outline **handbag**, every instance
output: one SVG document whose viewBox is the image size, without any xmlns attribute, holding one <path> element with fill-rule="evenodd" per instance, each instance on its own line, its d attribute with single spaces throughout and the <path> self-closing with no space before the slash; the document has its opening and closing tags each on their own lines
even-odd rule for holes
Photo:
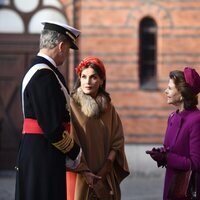
<svg viewBox="0 0 200 200">
<path fill-rule="evenodd" d="M 195 174 L 197 174 L 191 170 L 185 171 L 176 170 L 171 182 L 168 194 L 168 199 L 173 200 L 183 199 L 188 200 L 195 200 L 196 198 L 197 187 L 196 186 L 196 178 Z"/>
<path fill-rule="evenodd" d="M 188 190 L 188 196 L 190 200 L 198 200 L 200 196 L 198 189 L 199 188 L 198 184 L 199 186 L 198 180 L 199 182 L 198 178 L 199 180 L 199 173 L 195 171 L 193 171 L 192 174 L 190 181 L 190 184 Z"/>
<path fill-rule="evenodd" d="M 112 194 L 107 183 L 100 180 L 95 184 L 94 184 L 93 188 L 90 188 L 89 195 L 90 193 L 89 198 L 90 200 L 103 199 L 110 199 L 110 198 Z"/>
</svg>

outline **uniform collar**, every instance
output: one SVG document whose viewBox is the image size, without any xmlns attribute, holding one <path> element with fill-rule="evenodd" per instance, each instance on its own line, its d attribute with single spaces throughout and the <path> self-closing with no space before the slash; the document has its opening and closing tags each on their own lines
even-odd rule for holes
<svg viewBox="0 0 200 200">
<path fill-rule="evenodd" d="M 46 59 L 55 67 L 57 68 L 55 61 L 50 57 L 45 54 L 39 52 L 37 55 Z"/>
</svg>

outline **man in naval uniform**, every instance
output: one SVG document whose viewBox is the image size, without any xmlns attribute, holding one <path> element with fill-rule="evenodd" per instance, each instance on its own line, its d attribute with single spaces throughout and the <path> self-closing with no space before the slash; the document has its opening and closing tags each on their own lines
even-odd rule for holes
<svg viewBox="0 0 200 200">
<path fill-rule="evenodd" d="M 69 135 L 70 124 L 69 105 L 68 98 L 69 96 L 67 87 L 64 78 L 57 68 L 63 64 L 67 56 L 69 49 L 77 49 L 76 40 L 80 33 L 80 31 L 68 25 L 49 21 L 41 23 L 44 25 L 40 38 L 40 51 L 31 63 L 29 71 L 26 74 L 22 83 L 22 107 L 24 118 L 22 136 L 17 160 L 16 171 L 16 181 L 15 200 L 66 200 L 66 170 L 65 161 L 68 160 L 75 167 L 78 163 L 81 152 L 80 148 Z"/>
</svg>

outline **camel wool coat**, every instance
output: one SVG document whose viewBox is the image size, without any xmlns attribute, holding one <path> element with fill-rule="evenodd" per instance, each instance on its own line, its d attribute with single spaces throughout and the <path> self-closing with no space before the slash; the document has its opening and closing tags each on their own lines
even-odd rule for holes
<svg viewBox="0 0 200 200">
<path fill-rule="evenodd" d="M 94 99 L 88 95 L 84 95 L 80 88 L 79 88 L 77 92 L 72 96 L 70 104 L 71 106 L 71 112 L 72 128 L 71 133 L 77 142 L 81 146 L 83 153 L 82 159 L 80 165 L 74 170 L 76 173 L 76 177 L 74 182 L 75 186 L 74 191 L 75 189 L 74 197 L 70 197 L 69 198 L 70 194 L 68 194 L 68 200 L 74 199 L 75 200 L 85 200 L 89 199 L 90 193 L 89 187 L 80 172 L 89 170 L 96 174 L 104 164 L 111 150 L 116 150 L 116 156 L 111 173 L 106 177 L 109 189 L 113 192 L 113 194 L 110 199 L 118 200 L 121 199 L 120 184 L 123 179 L 129 175 L 129 170 L 124 149 L 124 135 L 121 121 L 113 105 L 109 102 L 107 102 L 105 97 L 101 94 L 98 95 L 97 99 Z M 71 183 L 70 177 L 69 175 L 67 184 L 70 185 Z M 68 193 L 73 193 L 73 191 L 68 188 Z"/>
</svg>

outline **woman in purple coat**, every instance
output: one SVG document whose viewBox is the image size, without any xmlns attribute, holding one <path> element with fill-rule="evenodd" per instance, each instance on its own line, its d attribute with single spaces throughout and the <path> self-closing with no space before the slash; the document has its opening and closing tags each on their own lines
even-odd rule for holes
<svg viewBox="0 0 200 200">
<path fill-rule="evenodd" d="M 181 170 L 185 171 L 191 169 L 196 173 L 200 172 L 200 112 L 197 107 L 198 101 L 198 96 L 197 96 L 200 91 L 200 77 L 198 73 L 194 69 L 187 67 L 182 71 L 178 71 L 178 70 L 170 72 L 169 77 L 169 81 L 167 89 L 165 91 L 167 98 L 167 103 L 176 106 L 176 111 L 170 114 L 168 120 L 168 124 L 165 135 L 163 147 L 159 148 L 154 148 L 150 151 L 145 152 L 148 154 L 157 162 L 158 167 L 162 166 L 166 168 L 165 181 L 164 185 L 163 200 L 169 200 L 168 195 L 169 189 L 172 179 L 174 175 L 176 170 Z M 197 180 L 197 195 L 198 195 L 196 199 L 200 199 L 200 180 Z"/>
</svg>

